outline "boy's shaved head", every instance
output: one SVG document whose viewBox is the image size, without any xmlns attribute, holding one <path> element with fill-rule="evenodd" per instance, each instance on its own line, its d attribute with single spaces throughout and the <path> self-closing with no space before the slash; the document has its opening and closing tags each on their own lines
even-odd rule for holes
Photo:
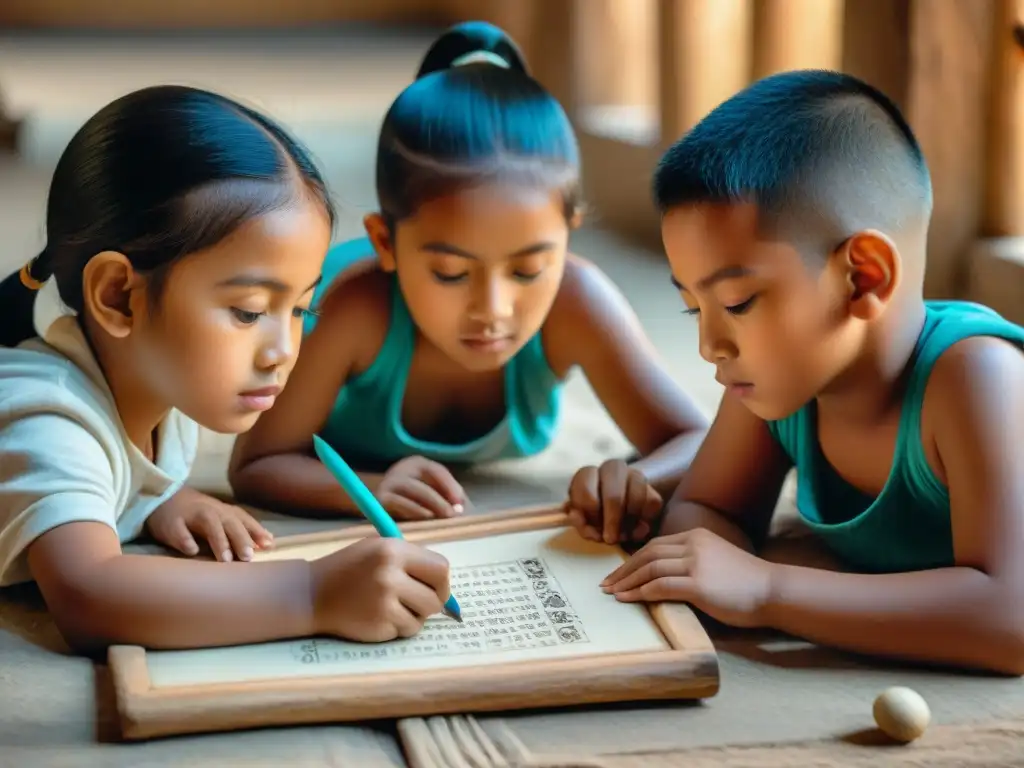
<svg viewBox="0 0 1024 768">
<path fill-rule="evenodd" d="M 931 212 L 932 196 L 929 172 L 916 138 L 897 108 L 882 92 L 853 77 L 833 71 L 788 71 L 758 81 L 719 105 L 665 153 L 654 175 L 653 190 L 656 204 L 663 213 L 680 206 L 705 203 L 752 203 L 758 207 L 761 228 L 768 238 L 787 240 L 804 254 L 825 256 L 855 232 L 874 228 L 895 237 L 909 225 L 917 225 L 923 235 Z"/>
</svg>

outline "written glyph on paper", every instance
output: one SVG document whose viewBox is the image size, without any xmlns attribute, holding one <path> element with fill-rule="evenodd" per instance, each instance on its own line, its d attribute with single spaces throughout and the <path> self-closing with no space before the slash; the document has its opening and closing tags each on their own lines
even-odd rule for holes
<svg viewBox="0 0 1024 768">
<path fill-rule="evenodd" d="M 363 644 L 331 639 L 313 639 L 208 650 L 148 652 L 150 674 L 153 687 L 234 682 L 270 678 L 360 674 L 456 667 L 604 653 L 662 650 L 668 645 L 643 606 L 621 603 L 599 590 L 599 581 L 622 561 L 620 554 L 610 548 L 584 541 L 571 532 L 550 529 L 431 545 L 451 562 L 452 590 L 463 608 L 463 624 L 443 616 L 431 617 L 415 637 L 376 644 Z"/>
<path fill-rule="evenodd" d="M 329 641 L 312 640 L 294 645 L 291 651 L 302 664 L 311 664 L 391 658 L 462 655 L 548 647 L 566 643 L 585 643 L 590 640 L 560 585 L 540 558 L 525 558 L 520 560 L 454 569 L 451 574 L 452 590 L 459 598 L 464 621 L 461 625 L 445 617 L 430 618 L 416 637 L 374 646 L 358 646 L 354 648 Z"/>
</svg>

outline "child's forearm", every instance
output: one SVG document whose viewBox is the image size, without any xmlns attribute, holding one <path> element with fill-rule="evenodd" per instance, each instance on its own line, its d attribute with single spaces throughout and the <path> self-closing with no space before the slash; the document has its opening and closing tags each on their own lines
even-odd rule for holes
<svg viewBox="0 0 1024 768">
<path fill-rule="evenodd" d="M 358 513 L 358 508 L 322 463 L 314 457 L 297 453 L 267 455 L 230 472 L 230 482 L 235 496 L 241 502 L 286 513 L 316 516 L 350 515 Z M 371 492 L 375 492 L 382 475 L 369 473 L 358 473 Z"/>
<path fill-rule="evenodd" d="M 702 528 L 706 529 L 744 550 L 753 553 L 754 547 L 751 539 L 741 526 L 724 515 L 703 505 L 690 502 L 672 501 L 669 506 L 658 532 L 659 537 Z"/>
<path fill-rule="evenodd" d="M 679 435 L 630 465 L 641 472 L 647 480 L 665 499 L 673 492 L 691 463 L 706 434 L 706 429 L 690 430 Z"/>
<path fill-rule="evenodd" d="M 165 556 L 121 555 L 78 569 L 44 592 L 48 607 L 67 642 L 82 653 L 94 653 L 114 644 L 132 644 L 157 649 L 206 647 L 241 644 L 309 636 L 316 633 L 312 569 L 305 560 L 286 560 L 258 563 L 185 561 Z"/>
<path fill-rule="evenodd" d="M 852 652 L 994 671 L 1017 675 L 1024 674 L 1024 604 L 1018 591 L 996 581 L 976 569 L 961 567 L 888 575 L 871 575 L 840 573 L 789 565 L 772 565 L 772 595 L 763 613 L 765 624 L 786 633 Z"/>
</svg>

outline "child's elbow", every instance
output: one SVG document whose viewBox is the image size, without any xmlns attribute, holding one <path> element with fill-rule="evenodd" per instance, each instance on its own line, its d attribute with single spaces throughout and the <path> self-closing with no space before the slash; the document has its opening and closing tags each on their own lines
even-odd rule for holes
<svg viewBox="0 0 1024 768">
<path fill-rule="evenodd" d="M 1005 647 L 994 651 L 992 655 L 993 664 L 991 666 L 993 672 L 1009 676 L 1020 677 L 1024 676 L 1024 626 L 1013 633 L 1006 643 Z"/>
<path fill-rule="evenodd" d="M 96 630 L 103 625 L 86 600 L 63 599 L 58 595 L 48 595 L 47 600 L 49 612 L 57 629 L 65 643 L 74 655 L 100 658 L 112 644 L 108 634 Z"/>
<path fill-rule="evenodd" d="M 105 654 L 112 644 L 109 640 L 92 633 L 80 631 L 70 628 L 59 628 L 64 641 L 72 653 L 78 656 L 89 658 L 102 659 Z"/>
<path fill-rule="evenodd" d="M 1013 599 L 1008 606 L 1005 602 L 994 614 L 989 635 L 988 651 L 984 665 L 993 673 L 1016 677 L 1024 677 L 1024 595 L 1019 599 Z"/>
<path fill-rule="evenodd" d="M 993 654 L 985 665 L 990 671 L 996 674 L 1014 677 L 1024 677 L 1024 650 L 1017 649 L 1012 652 L 1005 652 L 997 654 Z"/>
</svg>

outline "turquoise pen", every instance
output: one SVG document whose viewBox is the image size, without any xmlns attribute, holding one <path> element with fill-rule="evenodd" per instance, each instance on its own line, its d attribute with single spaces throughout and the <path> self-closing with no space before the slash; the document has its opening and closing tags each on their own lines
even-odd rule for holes
<svg viewBox="0 0 1024 768">
<path fill-rule="evenodd" d="M 356 474 L 333 448 L 318 436 L 314 434 L 313 439 L 314 449 L 320 459 L 356 505 L 381 536 L 385 538 L 404 538 L 399 527 Z M 450 594 L 444 606 L 444 613 L 458 622 L 462 623 L 461 609 L 454 595 Z"/>
</svg>

